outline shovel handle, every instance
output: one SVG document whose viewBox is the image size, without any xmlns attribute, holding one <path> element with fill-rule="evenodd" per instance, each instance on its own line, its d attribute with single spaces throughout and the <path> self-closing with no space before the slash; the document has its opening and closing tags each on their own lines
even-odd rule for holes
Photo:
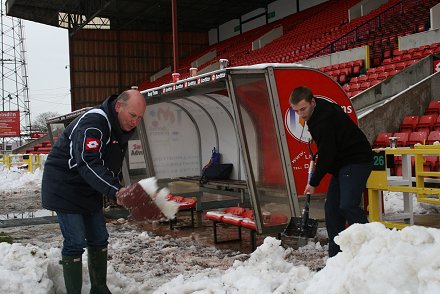
<svg viewBox="0 0 440 294">
<path fill-rule="evenodd" d="M 309 219 L 309 210 L 311 198 L 311 194 L 309 193 L 307 193 L 306 196 L 305 207 L 303 212 L 302 221 L 302 231 L 304 231 L 304 230 L 307 225 L 307 223 Z"/>
</svg>

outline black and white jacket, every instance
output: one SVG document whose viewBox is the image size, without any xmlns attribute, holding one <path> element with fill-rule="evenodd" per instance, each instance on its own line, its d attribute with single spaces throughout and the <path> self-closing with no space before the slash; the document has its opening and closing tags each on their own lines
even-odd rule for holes
<svg viewBox="0 0 440 294">
<path fill-rule="evenodd" d="M 99 106 L 90 110 L 73 121 L 64 131 L 53 147 L 45 163 L 42 184 L 42 206 L 47 209 L 65 213 L 77 213 L 84 214 L 102 209 L 103 205 L 103 196 L 114 200 L 116 192 L 120 189 L 121 171 L 122 163 L 129 139 L 134 131 L 129 133 L 123 132 L 120 128 L 114 106 L 117 96 L 113 95 L 108 98 Z"/>
</svg>

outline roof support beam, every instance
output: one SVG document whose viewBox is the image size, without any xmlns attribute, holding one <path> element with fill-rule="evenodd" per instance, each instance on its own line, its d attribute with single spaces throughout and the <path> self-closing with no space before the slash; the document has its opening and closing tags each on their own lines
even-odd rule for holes
<svg viewBox="0 0 440 294">
<path fill-rule="evenodd" d="M 69 23 L 72 19 L 72 31 L 70 33 L 71 38 L 74 34 L 85 26 L 100 13 L 104 10 L 111 4 L 113 0 L 103 0 L 100 2 L 104 2 L 99 6 L 101 7 L 94 9 L 93 10 L 92 5 L 88 4 L 85 5 L 86 10 L 85 11 L 86 18 L 83 22 L 81 17 L 73 17 L 71 18 L 69 15 Z M 89 3 L 87 0 L 84 2 Z"/>
</svg>

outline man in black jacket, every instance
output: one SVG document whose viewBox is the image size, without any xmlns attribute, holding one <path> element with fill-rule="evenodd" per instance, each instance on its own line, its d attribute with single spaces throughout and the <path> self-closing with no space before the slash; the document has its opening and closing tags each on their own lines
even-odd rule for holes
<svg viewBox="0 0 440 294">
<path fill-rule="evenodd" d="M 332 174 L 326 197 L 325 209 L 326 225 L 329 238 L 329 256 L 331 257 L 337 254 L 340 250 L 339 246 L 334 242 L 334 237 L 345 229 L 346 223 L 350 225 L 354 223 L 368 223 L 367 217 L 360 207 L 362 195 L 372 168 L 372 154 L 371 147 L 365 135 L 338 105 L 323 99 L 314 97 L 310 89 L 306 87 L 299 87 L 294 89 L 290 97 L 290 105 L 298 115 L 307 122 L 308 129 L 318 147 L 318 159 L 313 173 L 303 193 L 314 194 L 315 190 L 326 173 Z"/>
<path fill-rule="evenodd" d="M 63 237 L 62 260 L 63 272 L 67 293 L 81 293 L 82 283 L 82 255 L 86 246 L 88 250 L 88 265 L 91 283 L 91 293 L 111 293 L 106 285 L 108 236 L 103 211 L 103 197 L 116 202 L 116 195 L 124 189 L 120 184 L 122 163 L 128 144 L 129 139 L 142 118 L 146 108 L 145 98 L 136 90 L 127 90 L 118 96 L 114 95 L 109 97 L 99 106 L 88 111 L 74 120 L 64 131 L 50 153 L 45 164 L 42 182 L 42 207 L 56 212 Z"/>
</svg>

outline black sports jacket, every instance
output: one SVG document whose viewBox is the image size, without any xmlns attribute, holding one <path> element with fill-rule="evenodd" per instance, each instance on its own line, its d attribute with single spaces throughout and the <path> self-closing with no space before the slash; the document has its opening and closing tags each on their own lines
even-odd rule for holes
<svg viewBox="0 0 440 294">
<path fill-rule="evenodd" d="M 113 95 L 108 98 L 99 106 L 90 110 L 73 121 L 64 131 L 53 147 L 45 163 L 42 184 L 42 206 L 47 209 L 67 213 L 77 213 L 84 214 L 102 209 L 103 205 L 103 195 L 114 200 L 116 192 L 120 189 L 121 169 L 122 163 L 129 139 L 134 131 L 128 133 L 121 131 L 114 107 L 117 96 Z"/>
<path fill-rule="evenodd" d="M 313 174 L 309 182 L 310 186 L 317 187 L 326 173 L 334 174 L 338 172 L 340 168 L 348 164 L 361 163 L 372 163 L 372 149 L 365 135 L 341 108 L 339 105 L 320 98 L 315 98 L 317 104 L 310 119 L 306 123 L 312 136 L 318 147 L 318 160 Z"/>
</svg>

